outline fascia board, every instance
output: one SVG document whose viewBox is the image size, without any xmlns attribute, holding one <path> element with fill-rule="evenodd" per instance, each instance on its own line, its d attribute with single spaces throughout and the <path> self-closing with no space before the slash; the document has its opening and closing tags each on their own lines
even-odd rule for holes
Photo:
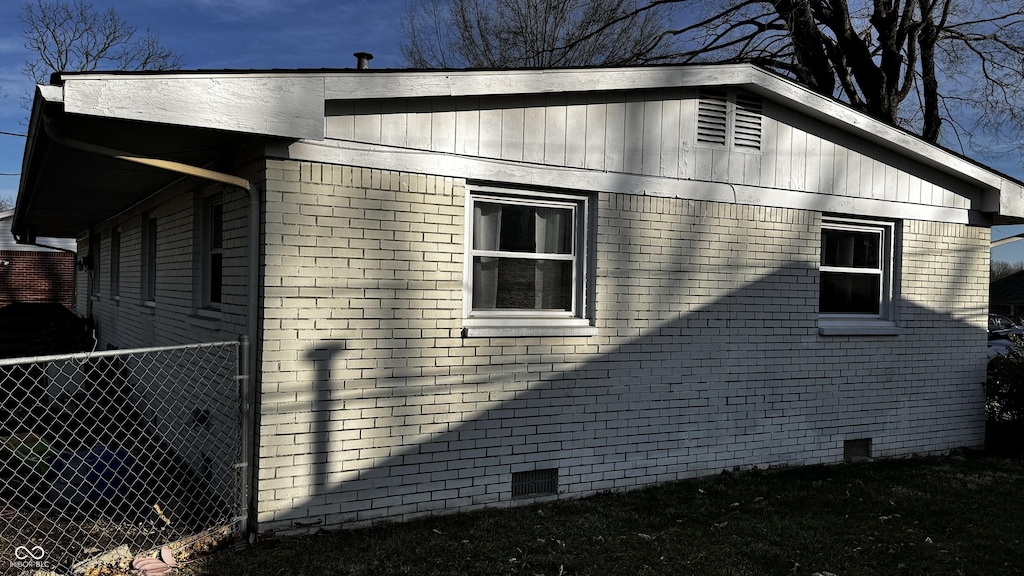
<svg viewBox="0 0 1024 576">
<path fill-rule="evenodd" d="M 324 93 L 323 76 L 276 76 L 186 75 L 150 76 L 85 75 L 63 77 L 63 100 L 66 113 L 195 127 L 292 138 L 323 139 Z"/>
<path fill-rule="evenodd" d="M 29 119 L 25 149 L 22 160 L 21 174 L 17 198 L 11 223 L 11 231 L 26 224 L 25 217 L 33 201 L 34 181 L 35 173 L 32 168 L 37 157 L 45 158 L 49 140 L 44 137 L 45 133 L 42 126 L 46 109 L 60 106 L 62 92 L 59 87 L 40 85 L 36 87 Z"/>
<path fill-rule="evenodd" d="M 728 85 L 745 83 L 750 71 L 760 71 L 750 65 L 709 65 L 703 66 L 558 69 L 528 70 L 413 71 L 378 74 L 359 72 L 328 74 L 325 78 L 325 99 L 330 100 L 347 100 L 436 97 L 497 96 L 515 94 L 532 94 L 601 91 L 632 90 L 721 84 Z"/>
</svg>

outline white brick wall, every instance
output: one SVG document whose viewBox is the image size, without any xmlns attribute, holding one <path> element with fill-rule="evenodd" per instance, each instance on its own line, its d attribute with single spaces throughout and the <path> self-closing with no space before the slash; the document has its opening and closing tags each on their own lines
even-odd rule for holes
<svg viewBox="0 0 1024 576">
<path fill-rule="evenodd" d="M 96 231 L 102 238 L 99 257 L 100 292 L 90 290 L 92 271 L 77 274 L 76 308 L 80 314 L 87 315 L 90 308 L 95 319 L 100 350 L 110 345 L 125 348 L 172 345 L 237 339 L 245 330 L 248 198 L 244 192 L 225 190 L 224 243 L 225 294 L 220 317 L 215 321 L 198 317 L 195 279 L 199 269 L 198 250 L 199 235 L 196 229 L 196 197 L 208 186 L 193 183 L 176 187 L 116 218 L 98 225 Z M 142 289 L 142 225 L 147 215 L 157 219 L 157 239 L 156 304 L 145 304 Z M 114 298 L 111 289 L 111 228 L 120 227 L 121 240 L 119 296 Z M 89 255 L 90 243 L 87 232 L 78 238 L 79 257 Z"/>
<path fill-rule="evenodd" d="M 467 338 L 461 337 L 465 183 L 459 180 L 308 163 L 269 161 L 266 170 L 266 238 L 259 479 L 260 530 L 286 530 L 510 503 L 512 473 L 557 466 L 561 494 L 576 495 L 701 475 L 738 467 L 841 461 L 845 439 L 871 438 L 875 455 L 890 456 L 980 445 L 983 438 L 984 321 L 987 298 L 988 230 L 969 226 L 908 221 L 901 224 L 898 337 L 823 337 L 816 330 L 820 213 L 624 195 L 598 197 L 595 285 L 597 337 Z"/>
<path fill-rule="evenodd" d="M 871 438 L 875 456 L 890 456 L 980 445 L 983 439 L 984 326 L 987 298 L 988 230 L 960 225 L 907 221 L 900 225 L 898 337 L 823 337 L 816 330 L 820 213 L 624 195 L 600 195 L 596 218 L 594 288 L 597 337 L 462 338 L 462 297 L 465 182 L 445 178 L 271 160 L 262 175 L 249 168 L 249 178 L 266 181 L 258 488 L 260 529 L 287 530 L 508 504 L 512 473 L 557 466 L 561 494 L 579 495 L 707 474 L 736 467 L 839 462 L 845 439 Z M 220 322 L 196 319 L 193 278 L 197 270 L 194 217 L 196 189 L 176 189 L 101 226 L 101 294 L 91 300 L 102 346 L 130 347 L 232 339 L 244 331 L 247 203 L 242 192 L 227 195 L 226 301 Z M 141 303 L 141 225 L 146 213 L 158 218 L 158 286 L 156 307 Z M 110 298 L 109 227 L 122 229 L 120 298 Z M 79 274 L 78 311 L 87 311 L 88 274 Z M 88 237 L 81 237 L 80 255 L 88 254 Z"/>
</svg>

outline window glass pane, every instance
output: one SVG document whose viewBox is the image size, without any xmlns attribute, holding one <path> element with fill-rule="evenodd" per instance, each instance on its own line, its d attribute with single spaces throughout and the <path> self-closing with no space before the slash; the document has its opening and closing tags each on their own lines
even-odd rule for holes
<svg viewBox="0 0 1024 576">
<path fill-rule="evenodd" d="M 473 257 L 473 298 L 472 305 L 474 310 L 559 310 L 572 311 L 572 263 L 568 261 L 559 261 L 507 258 Z"/>
<path fill-rule="evenodd" d="M 821 276 L 820 299 L 819 310 L 823 313 L 880 314 L 880 297 L 881 275 L 875 274 L 835 273 L 822 271 Z"/>
<path fill-rule="evenodd" d="M 474 202 L 474 218 L 473 249 L 480 250 L 533 253 L 572 254 L 572 239 L 573 211 L 568 208 L 555 208 L 485 202 Z"/>
<path fill-rule="evenodd" d="M 120 249 L 120 231 L 116 228 L 111 231 L 111 245 L 110 250 L 111 272 L 111 295 L 115 297 L 119 295 Z"/>
<path fill-rule="evenodd" d="M 209 303 L 221 303 L 222 299 L 222 255 L 219 253 L 211 254 L 210 261 L 210 272 Z"/>
<path fill-rule="evenodd" d="M 145 241 L 146 245 L 145 266 L 145 278 L 146 290 L 145 299 L 149 301 L 154 301 L 156 293 L 156 272 L 157 250 L 157 235 L 156 218 L 151 218 L 146 221 L 146 232 Z"/>
<path fill-rule="evenodd" d="M 211 249 L 222 249 L 223 227 L 223 204 L 213 204 L 210 209 L 211 243 Z"/>
<path fill-rule="evenodd" d="M 866 231 L 858 231 L 826 228 L 822 230 L 821 262 L 822 266 L 837 267 L 879 269 L 882 240 L 882 232 Z"/>
</svg>

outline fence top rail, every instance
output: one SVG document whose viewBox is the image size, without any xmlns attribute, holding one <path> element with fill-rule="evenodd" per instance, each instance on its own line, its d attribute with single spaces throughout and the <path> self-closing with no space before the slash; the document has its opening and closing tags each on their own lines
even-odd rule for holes
<svg viewBox="0 0 1024 576">
<path fill-rule="evenodd" d="M 0 367 L 3 367 L 22 364 L 79 360 L 83 361 L 91 359 L 130 354 L 141 354 L 167 352 L 183 350 L 194 350 L 235 345 L 239 346 L 239 341 L 221 341 L 217 342 L 211 342 L 159 347 L 109 350 L 67 354 L 0 359 Z"/>
</svg>

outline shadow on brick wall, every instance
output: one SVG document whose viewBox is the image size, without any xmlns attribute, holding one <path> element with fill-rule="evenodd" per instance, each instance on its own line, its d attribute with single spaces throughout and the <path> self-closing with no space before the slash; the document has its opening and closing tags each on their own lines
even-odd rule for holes
<svg viewBox="0 0 1024 576">
<path fill-rule="evenodd" d="M 261 470 L 262 483 L 274 482 L 260 494 L 261 530 L 295 530 L 531 501 L 510 496 L 514 473 L 555 468 L 559 494 L 576 496 L 710 474 L 736 468 L 841 462 L 846 441 L 868 439 L 872 455 L 883 457 L 982 446 L 984 439 L 985 326 L 982 308 L 973 323 L 902 300 L 898 311 L 899 335 L 879 337 L 823 337 L 817 329 L 817 270 L 797 265 L 742 276 L 749 281 L 732 287 L 706 286 L 715 297 L 708 305 L 687 305 L 678 295 L 701 286 L 655 285 L 650 296 L 661 318 L 645 317 L 626 295 L 598 287 L 602 310 L 615 301 L 615 322 L 637 327 L 635 338 L 607 337 L 630 330 L 600 326 L 602 335 L 590 338 L 446 339 L 420 341 L 392 336 L 373 341 L 324 340 L 304 354 L 314 380 L 295 405 L 264 406 L 264 415 L 315 412 L 313 421 L 264 438 L 262 459 L 292 454 L 295 465 Z M 390 358 L 385 369 L 375 359 Z"/>
</svg>

